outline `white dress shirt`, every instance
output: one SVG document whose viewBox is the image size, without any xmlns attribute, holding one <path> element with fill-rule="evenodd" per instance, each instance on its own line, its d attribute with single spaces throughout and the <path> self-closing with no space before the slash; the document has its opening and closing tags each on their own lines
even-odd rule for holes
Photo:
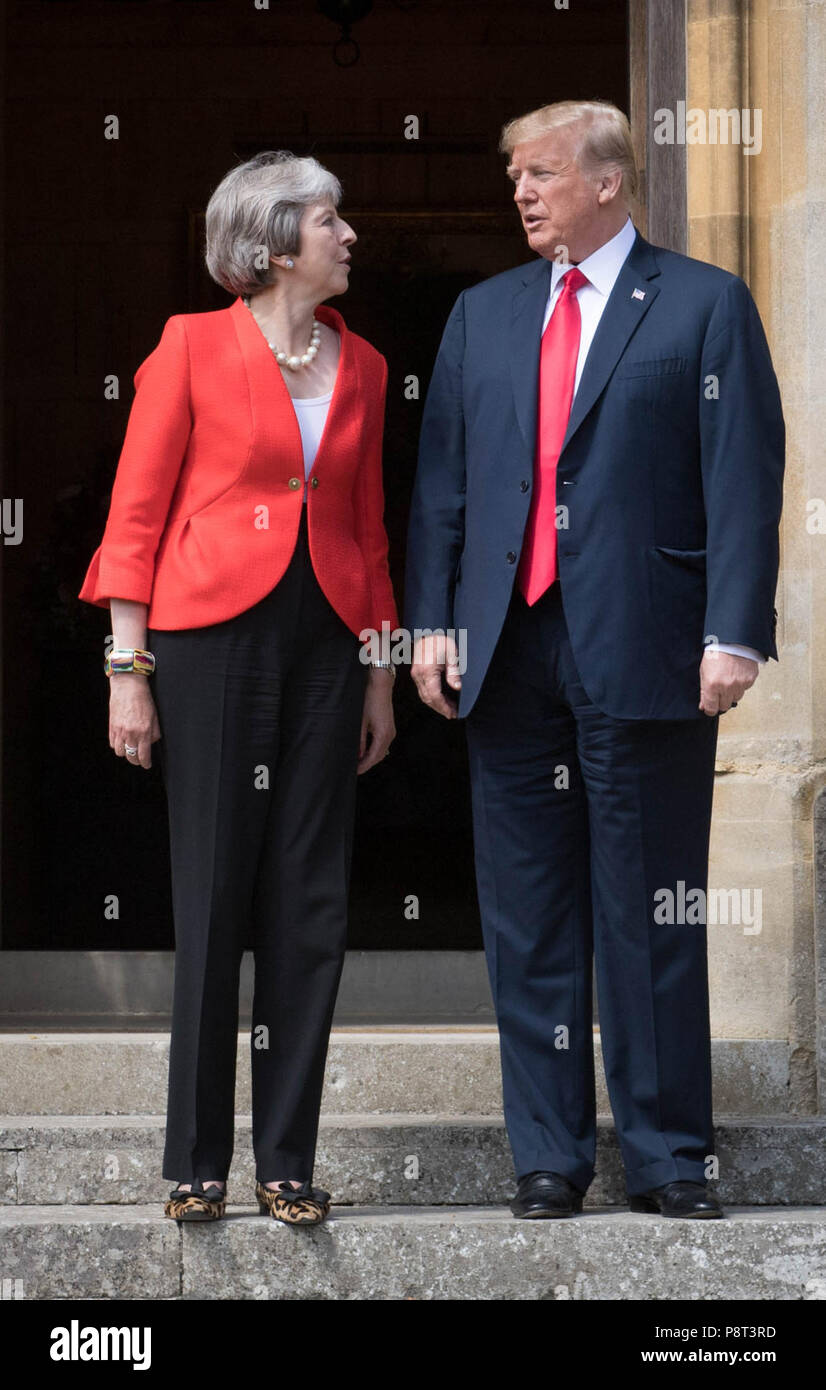
<svg viewBox="0 0 826 1390">
<path fill-rule="evenodd" d="M 314 398 L 292 398 L 300 430 L 303 449 L 305 480 L 302 500 L 306 504 L 309 477 L 323 432 L 333 391 Z"/>
<path fill-rule="evenodd" d="M 624 225 L 616 235 L 579 263 L 579 269 L 589 282 L 578 290 L 576 295 L 581 317 L 581 332 L 574 387 L 574 396 L 578 388 L 586 358 L 608 298 L 636 237 L 636 230 L 629 215 Z M 543 334 L 558 300 L 562 278 L 572 267 L 570 263 L 552 261 L 550 289 L 542 326 Z M 715 643 L 715 650 L 746 657 L 765 665 L 766 657 L 755 649 L 737 644 Z"/>
</svg>

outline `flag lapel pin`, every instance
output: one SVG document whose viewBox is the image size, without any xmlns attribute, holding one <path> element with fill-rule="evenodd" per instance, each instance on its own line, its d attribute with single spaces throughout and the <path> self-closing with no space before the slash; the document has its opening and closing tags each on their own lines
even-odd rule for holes
<svg viewBox="0 0 826 1390">
<path fill-rule="evenodd" d="M 632 299 L 644 300 L 645 296 L 645 292 L 638 288 L 635 288 L 632 293 Z"/>
</svg>

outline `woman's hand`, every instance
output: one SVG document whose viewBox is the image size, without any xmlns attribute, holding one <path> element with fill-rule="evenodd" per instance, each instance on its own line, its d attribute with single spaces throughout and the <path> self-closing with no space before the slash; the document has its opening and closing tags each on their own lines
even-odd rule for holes
<svg viewBox="0 0 826 1390">
<path fill-rule="evenodd" d="M 392 695 L 394 681 L 389 669 L 371 667 L 365 692 L 357 769 L 359 776 L 384 758 L 396 733 L 393 714 Z M 370 739 L 368 748 L 368 734 Z"/>
<path fill-rule="evenodd" d="M 140 765 L 147 769 L 151 767 L 151 743 L 159 739 L 161 735 L 156 708 L 149 687 L 149 677 L 136 672 L 120 672 L 109 677 L 110 691 L 109 741 L 112 748 L 118 756 L 125 756 L 132 765 Z M 138 749 L 136 754 L 125 754 L 125 744 Z"/>
</svg>

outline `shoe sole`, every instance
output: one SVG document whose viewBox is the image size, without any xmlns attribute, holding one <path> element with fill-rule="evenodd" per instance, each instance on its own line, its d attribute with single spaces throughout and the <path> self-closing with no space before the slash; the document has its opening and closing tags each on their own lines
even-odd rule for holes
<svg viewBox="0 0 826 1390">
<path fill-rule="evenodd" d="M 213 1215 L 202 1213 L 188 1213 L 172 1218 L 180 1223 L 185 1222 L 189 1223 L 198 1222 L 206 1222 L 218 1220 L 222 1218 L 223 1213 Z"/>
<path fill-rule="evenodd" d="M 517 1219 L 562 1219 L 581 1214 L 581 1207 L 574 1208 L 562 1211 L 555 1209 L 532 1209 L 526 1212 L 522 1212 L 514 1211 L 512 1207 L 510 1209 L 513 1216 Z"/>
<path fill-rule="evenodd" d="M 666 1219 L 691 1219 L 695 1220 L 714 1219 L 720 1219 L 725 1217 L 725 1213 L 721 1211 L 671 1212 L 664 1212 L 657 1204 L 646 1199 L 629 1199 L 629 1208 L 632 1212 L 644 1214 L 660 1215 Z"/>
<path fill-rule="evenodd" d="M 259 1202 L 259 1215 L 265 1215 L 284 1224 L 299 1226 L 321 1224 L 329 1214 L 329 1206 L 323 1207 L 314 1204 L 314 1209 L 304 1209 L 298 1212 L 290 1213 L 287 1203 L 282 1209 L 272 1209 L 268 1206 Z"/>
</svg>

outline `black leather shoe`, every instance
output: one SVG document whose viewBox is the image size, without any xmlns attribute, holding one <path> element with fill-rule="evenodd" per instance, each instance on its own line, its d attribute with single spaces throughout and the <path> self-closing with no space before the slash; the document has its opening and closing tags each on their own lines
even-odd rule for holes
<svg viewBox="0 0 826 1390">
<path fill-rule="evenodd" d="M 516 1194 L 509 1204 L 513 1216 L 521 1219 L 559 1218 L 572 1216 L 582 1211 L 583 1193 L 563 1176 L 553 1172 L 537 1171 L 524 1175 L 519 1179 Z"/>
<path fill-rule="evenodd" d="M 715 1195 L 709 1191 L 703 1183 L 679 1179 L 645 1193 L 629 1197 L 629 1205 L 632 1212 L 656 1213 L 666 1217 L 677 1217 L 697 1219 L 713 1219 L 725 1217 L 725 1213 Z"/>
</svg>

